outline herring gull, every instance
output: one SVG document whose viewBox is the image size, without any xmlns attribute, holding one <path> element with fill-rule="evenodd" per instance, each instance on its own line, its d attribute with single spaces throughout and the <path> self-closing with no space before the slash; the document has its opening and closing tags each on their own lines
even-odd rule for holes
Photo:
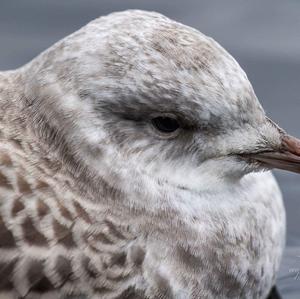
<svg viewBox="0 0 300 299">
<path fill-rule="evenodd" d="M 273 176 L 268 170 L 275 167 L 300 173 L 300 141 L 288 135 L 266 116 L 244 72 L 237 63 L 218 43 L 194 29 L 173 21 L 159 13 L 131 10 L 99 18 L 59 42 L 19 69 L 0 73 L 0 298 L 79 298 L 123 299 L 262 298 L 275 295 L 275 280 L 285 242 L 285 213 L 279 188 Z"/>
</svg>

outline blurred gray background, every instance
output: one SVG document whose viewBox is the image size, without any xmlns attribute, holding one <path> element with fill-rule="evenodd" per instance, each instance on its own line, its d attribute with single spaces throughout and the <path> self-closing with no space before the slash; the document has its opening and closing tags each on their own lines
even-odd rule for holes
<svg viewBox="0 0 300 299">
<path fill-rule="evenodd" d="M 253 85 L 257 95 L 270 117 L 292 134 L 300 137 L 300 0 L 254 0 L 250 1 L 232 0 L 221 1 L 211 0 L 147 0 L 47 0 L 0 0 L 0 70 L 16 68 L 29 61 L 42 51 L 58 40 L 78 29 L 94 18 L 114 11 L 135 8 L 158 11 L 176 20 L 196 28 L 215 39 L 229 51 L 238 61 L 245 70 Z M 300 176 L 283 172 L 275 172 L 283 192 L 287 211 L 288 232 L 287 241 L 287 247 L 278 283 L 284 298 L 300 298 L 300 180 Z"/>
</svg>

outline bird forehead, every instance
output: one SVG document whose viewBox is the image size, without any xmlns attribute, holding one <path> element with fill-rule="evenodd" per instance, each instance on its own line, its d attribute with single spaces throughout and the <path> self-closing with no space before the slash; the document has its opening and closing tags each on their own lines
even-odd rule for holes
<svg viewBox="0 0 300 299">
<path fill-rule="evenodd" d="M 171 20 L 158 14 L 145 13 L 145 16 L 139 12 L 136 16 L 134 12 L 130 17 L 126 13 L 123 19 L 113 26 L 106 44 L 106 58 L 103 63 L 105 75 L 110 78 L 117 79 L 121 86 L 128 88 L 156 91 L 160 96 L 173 98 L 182 95 L 184 99 L 189 98 L 207 99 L 218 99 L 218 106 L 222 98 L 227 104 L 234 105 L 249 106 L 253 101 L 253 93 L 252 88 L 245 74 L 236 61 L 220 46 L 212 39 L 194 29 Z"/>
<path fill-rule="evenodd" d="M 194 113 L 196 119 L 199 112 L 208 111 L 217 116 L 228 113 L 247 119 L 251 113 L 261 109 L 245 74 L 234 59 L 219 45 L 212 39 L 194 29 L 169 19 L 159 14 L 140 11 L 126 11 L 97 19 L 56 45 L 40 57 L 44 59 L 47 54 L 46 63 L 40 63 L 43 70 L 50 68 L 49 72 L 54 70 L 61 81 L 66 80 L 65 89 L 69 86 L 78 91 L 80 98 L 92 97 L 99 105 L 111 106 L 114 102 L 120 111 L 128 108 L 129 112 L 138 107 L 140 111 L 155 107 L 162 110 L 184 111 L 188 114 Z M 39 67 L 39 61 L 35 61 L 35 66 Z"/>
<path fill-rule="evenodd" d="M 153 71 L 156 66 L 160 70 L 167 67 L 168 71 L 177 71 L 186 70 L 190 72 L 196 72 L 200 73 L 204 71 L 209 72 L 214 75 L 216 66 L 221 66 L 229 72 L 235 73 L 240 72 L 240 68 L 233 58 L 220 46 L 212 39 L 206 36 L 197 30 L 176 22 L 165 17 L 157 18 L 157 14 L 154 14 L 155 18 L 151 19 L 146 12 L 147 18 L 138 18 L 133 13 L 130 19 L 126 18 L 121 22 L 110 28 L 110 33 L 106 43 L 110 60 L 114 62 L 112 66 L 117 65 L 126 67 L 128 65 L 140 67 L 140 70 L 147 70 L 148 65 Z"/>
</svg>

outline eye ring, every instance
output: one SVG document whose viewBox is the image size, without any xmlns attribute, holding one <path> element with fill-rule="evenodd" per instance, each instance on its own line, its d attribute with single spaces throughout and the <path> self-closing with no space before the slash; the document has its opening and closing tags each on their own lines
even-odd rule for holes
<svg viewBox="0 0 300 299">
<path fill-rule="evenodd" d="M 164 137 L 174 137 L 178 132 L 181 127 L 179 122 L 175 116 L 167 114 L 168 115 L 164 114 L 165 115 L 158 115 L 152 118 L 151 121 L 152 126 L 156 132 L 163 136 Z"/>
</svg>

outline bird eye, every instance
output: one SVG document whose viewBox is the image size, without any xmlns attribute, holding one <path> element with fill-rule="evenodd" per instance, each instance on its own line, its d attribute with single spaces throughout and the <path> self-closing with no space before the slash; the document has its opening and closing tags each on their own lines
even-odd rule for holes
<svg viewBox="0 0 300 299">
<path fill-rule="evenodd" d="M 174 132 L 179 129 L 180 126 L 178 122 L 175 118 L 164 116 L 158 116 L 160 117 L 156 117 L 151 120 L 153 126 L 159 131 L 163 133 L 169 134 Z"/>
</svg>

